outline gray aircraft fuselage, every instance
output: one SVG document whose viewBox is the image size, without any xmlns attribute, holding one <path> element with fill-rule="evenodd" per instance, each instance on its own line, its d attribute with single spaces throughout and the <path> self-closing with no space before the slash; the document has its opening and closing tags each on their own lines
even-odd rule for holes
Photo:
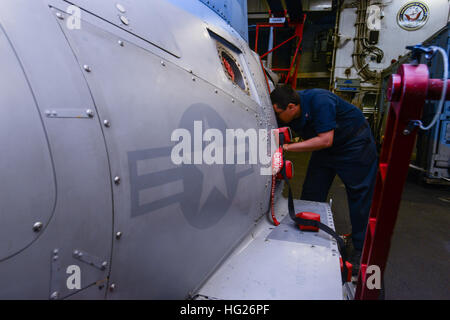
<svg viewBox="0 0 450 320">
<path fill-rule="evenodd" d="M 118 0 L 1 0 L 0 5 L 0 223 L 0 299 L 180 299 L 190 297 L 205 281 L 268 210 L 270 194 L 271 176 L 260 175 L 260 164 L 174 164 L 170 156 L 175 143 L 170 137 L 174 130 L 183 128 L 193 133 L 194 120 L 225 134 L 226 129 L 275 129 L 276 123 L 259 59 L 239 33 L 219 15 L 199 1 L 123 0 L 117 6 Z M 79 287 L 73 277 L 80 274 Z"/>
</svg>

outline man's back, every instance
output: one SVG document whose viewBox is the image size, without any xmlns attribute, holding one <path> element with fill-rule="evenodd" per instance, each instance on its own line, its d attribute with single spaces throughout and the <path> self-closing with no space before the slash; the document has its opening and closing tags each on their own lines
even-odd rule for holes
<svg viewBox="0 0 450 320">
<path fill-rule="evenodd" d="M 361 110 L 334 94 L 327 90 L 321 89 L 309 89 L 307 90 L 298 91 L 301 103 L 302 115 L 301 117 L 292 121 L 289 125 L 295 131 L 304 139 L 309 139 L 323 132 L 329 131 L 335 129 L 333 147 L 342 147 L 351 136 L 355 135 L 360 128 L 367 125 L 366 121 Z"/>
</svg>

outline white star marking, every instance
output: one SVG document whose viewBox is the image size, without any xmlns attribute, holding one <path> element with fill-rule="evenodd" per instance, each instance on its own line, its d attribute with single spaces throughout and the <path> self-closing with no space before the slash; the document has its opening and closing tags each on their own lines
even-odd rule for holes
<svg viewBox="0 0 450 320">
<path fill-rule="evenodd" d="M 203 173 L 203 187 L 201 191 L 201 195 L 199 205 L 199 210 L 201 210 L 206 202 L 212 191 L 216 188 L 222 195 L 228 199 L 229 197 L 226 185 L 225 176 L 223 171 L 224 165 L 213 165 L 203 164 L 195 166 Z M 206 118 L 203 122 L 203 134 L 210 126 Z M 223 148 L 223 146 L 217 146 L 217 148 Z M 225 150 L 222 151 L 225 152 Z"/>
</svg>

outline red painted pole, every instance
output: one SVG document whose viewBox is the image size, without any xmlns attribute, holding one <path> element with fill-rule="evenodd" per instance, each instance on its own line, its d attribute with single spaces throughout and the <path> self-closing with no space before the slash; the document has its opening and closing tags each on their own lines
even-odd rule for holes
<svg viewBox="0 0 450 320">
<path fill-rule="evenodd" d="M 294 35 L 275 47 L 269 51 L 265 53 L 261 56 L 261 58 L 265 57 L 267 55 L 277 49 L 283 45 L 296 37 L 296 35 Z"/>
<path fill-rule="evenodd" d="M 431 100 L 440 100 L 441 98 L 442 91 L 443 87 L 443 80 L 441 79 L 430 79 L 428 82 L 428 93 L 427 98 Z M 447 80 L 446 100 L 450 100 L 450 80 Z"/>
<path fill-rule="evenodd" d="M 402 193 L 408 172 L 409 164 L 414 146 L 417 130 L 410 130 L 409 124 L 412 121 L 421 119 L 424 105 L 428 97 L 440 97 L 443 82 L 438 80 L 430 79 L 427 65 L 401 65 L 397 74 L 392 75 L 388 89 L 388 98 L 391 102 L 383 144 L 379 162 L 379 167 L 365 240 L 362 254 L 360 271 L 354 299 L 378 299 L 379 289 L 373 286 L 372 279 L 372 273 L 367 275 L 367 271 L 370 266 L 378 267 L 383 277 L 390 249 L 390 244 L 398 213 Z"/>
<path fill-rule="evenodd" d="M 258 43 L 259 29 L 259 25 L 256 25 L 255 43 L 255 48 L 254 50 L 257 54 L 258 50 L 257 52 L 258 47 Z"/>
</svg>

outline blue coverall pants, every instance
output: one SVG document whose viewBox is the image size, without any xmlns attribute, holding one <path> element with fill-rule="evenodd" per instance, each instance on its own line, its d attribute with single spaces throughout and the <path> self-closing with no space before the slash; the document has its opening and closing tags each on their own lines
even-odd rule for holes
<svg viewBox="0 0 450 320">
<path fill-rule="evenodd" d="M 361 132 L 347 140 L 344 144 L 335 150 L 325 149 L 313 152 L 309 164 L 305 181 L 304 181 L 301 199 L 320 202 L 326 202 L 328 193 L 335 176 L 337 174 L 344 184 L 346 189 L 352 227 L 352 237 L 353 245 L 356 250 L 362 250 L 365 238 L 365 234 L 372 200 L 378 165 L 378 159 L 376 147 L 370 128 L 367 126 Z"/>
</svg>

